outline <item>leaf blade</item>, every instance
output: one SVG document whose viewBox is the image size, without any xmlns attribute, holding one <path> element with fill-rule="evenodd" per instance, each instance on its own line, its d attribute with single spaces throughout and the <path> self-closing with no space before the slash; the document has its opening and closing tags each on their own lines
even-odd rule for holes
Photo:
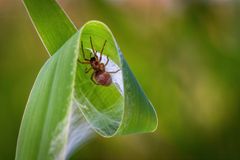
<svg viewBox="0 0 240 160">
<path fill-rule="evenodd" d="M 88 104 L 87 109 L 94 109 L 90 113 L 82 108 L 84 103 L 78 99 L 78 107 L 95 131 L 105 137 L 111 137 L 115 135 L 120 135 L 153 131 L 157 125 L 157 117 L 154 109 L 134 77 L 123 56 L 110 29 L 103 23 L 96 21 L 91 21 L 85 24 L 77 34 L 74 26 L 55 1 L 46 0 L 39 2 L 32 0 L 24 0 L 26 6 L 40 36 L 51 57 L 41 70 L 30 95 L 29 99 L 21 126 L 17 146 L 16 159 L 60 159 L 65 159 L 71 151 L 66 154 L 66 147 L 70 133 L 65 131 L 66 125 L 71 125 L 69 121 L 71 114 L 68 114 L 73 107 L 71 103 L 78 97 L 89 101 L 93 104 L 92 108 Z M 89 43 L 89 38 L 90 34 L 94 39 L 94 45 L 99 52 L 105 39 L 109 40 L 106 49 L 113 63 L 121 68 L 120 81 L 122 84 L 117 85 L 106 88 L 98 88 L 94 93 L 92 98 L 87 89 L 96 87 L 91 81 L 89 76 L 84 74 L 84 68 L 80 64 L 76 65 L 78 56 L 82 54 L 79 48 L 80 40 Z M 56 135 L 63 136 L 63 142 L 57 141 L 56 146 L 52 146 Z M 75 97 L 68 98 L 69 95 L 73 95 L 75 91 Z M 77 145 L 71 148 L 76 150 Z M 54 26 L 55 22 L 59 25 Z M 85 81 L 88 84 L 84 86 Z M 52 147 L 56 147 L 52 151 Z M 93 99 L 99 99 L 98 101 Z M 106 97 L 111 96 L 111 98 Z M 33 127 L 38 126 L 38 128 Z"/>
<path fill-rule="evenodd" d="M 156 130 L 157 122 L 157 118 L 155 109 L 147 98 L 144 93 L 134 76 L 122 54 L 112 33 L 108 27 L 101 22 L 97 21 L 88 21 L 81 29 L 81 41 L 85 43 L 89 43 L 87 47 L 90 47 L 89 38 L 93 36 L 94 41 L 94 45 L 98 52 L 100 51 L 104 41 L 107 40 L 107 43 L 105 47 L 108 57 L 120 66 L 123 79 L 122 86 L 124 86 L 124 93 L 122 99 L 120 95 L 118 96 L 122 102 L 117 103 L 116 101 L 112 100 L 113 96 L 107 97 L 103 97 L 106 93 L 103 87 L 95 86 L 90 83 L 88 84 L 88 88 L 80 84 L 88 80 L 83 78 L 75 83 L 80 85 L 74 90 L 78 90 L 78 88 L 84 92 L 88 92 L 86 91 L 93 87 L 95 87 L 98 89 L 93 91 L 95 96 L 113 102 L 107 105 L 117 104 L 115 106 L 115 110 L 110 110 L 106 107 L 94 109 L 92 107 L 91 101 L 95 100 L 90 98 L 92 97 L 81 94 L 80 95 L 85 97 L 88 101 L 87 102 L 81 101 L 81 103 L 87 105 L 81 108 L 83 113 L 97 133 L 105 137 L 111 137 L 115 135 L 122 135 L 136 133 L 142 133 Z M 79 69 L 83 74 L 84 72 L 83 68 Z M 115 91 L 119 92 L 116 87 L 115 85 Z M 97 107 L 97 104 L 95 103 L 94 107 Z M 100 89 L 100 92 L 96 91 Z M 113 95 L 113 89 L 111 93 Z M 85 90 L 82 88 L 86 88 Z M 115 115 L 114 117 L 111 115 Z"/>
<path fill-rule="evenodd" d="M 77 47 L 79 42 L 78 39 L 79 38 L 78 33 L 70 39 L 58 52 L 47 61 L 41 70 L 37 78 L 30 95 L 29 100 L 26 107 L 20 129 L 17 147 L 16 155 L 16 159 L 50 159 L 49 150 L 51 142 L 53 138 L 54 131 L 56 130 L 59 123 L 63 121 L 68 115 L 73 94 L 73 88 L 75 76 L 77 56 L 75 47 L 71 46 L 73 45 Z M 34 151 L 29 153 L 29 150 Z"/>
<path fill-rule="evenodd" d="M 74 25 L 58 4 L 53 0 L 23 0 L 26 8 L 38 33 L 40 38 L 42 41 L 45 47 L 48 51 L 50 55 L 52 55 L 69 39 L 78 31 Z"/>
</svg>

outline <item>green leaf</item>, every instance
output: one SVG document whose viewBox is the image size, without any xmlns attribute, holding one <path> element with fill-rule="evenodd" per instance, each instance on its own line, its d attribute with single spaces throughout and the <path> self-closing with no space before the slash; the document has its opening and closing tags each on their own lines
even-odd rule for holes
<svg viewBox="0 0 240 160">
<path fill-rule="evenodd" d="M 44 45 L 48 51 L 50 55 L 54 54 L 70 37 L 78 31 L 71 21 L 65 14 L 64 12 L 57 3 L 53 0 L 23 0 L 24 4 L 37 31 Z"/>
<path fill-rule="evenodd" d="M 94 41 L 94 47 L 97 51 L 101 51 L 104 41 L 107 40 L 104 53 L 113 61 L 108 65 L 113 66 L 106 69 L 109 71 L 113 71 L 121 68 L 120 72 L 112 74 L 112 76 L 115 80 L 115 84 L 108 87 L 104 87 L 100 85 L 96 85 L 90 80 L 90 76 L 84 73 L 85 66 L 81 64 L 78 66 L 76 82 L 76 99 L 79 101 L 81 110 L 88 121 L 97 132 L 103 136 L 110 137 L 116 134 L 127 134 L 141 132 L 146 132 L 154 130 L 156 127 L 157 120 L 155 112 L 149 101 L 144 94 L 138 83 L 134 77 L 117 45 L 115 40 L 111 32 L 107 26 L 100 22 L 96 21 L 90 21 L 83 26 L 80 30 L 81 34 L 80 38 L 86 48 L 91 48 L 89 37 L 91 36 Z M 114 67 L 115 65 L 119 67 Z"/>
<path fill-rule="evenodd" d="M 16 160 L 27 159 L 65 159 L 71 155 L 73 151 L 79 147 L 80 143 L 71 144 L 74 138 L 75 129 L 86 133 L 87 127 L 79 129 L 82 124 L 75 123 L 75 118 L 81 119 L 84 116 L 93 130 L 105 137 L 111 137 L 111 136 L 155 131 L 157 124 L 157 118 L 155 110 L 145 95 L 143 91 L 134 77 L 123 56 L 109 28 L 103 23 L 96 21 L 91 21 L 86 24 L 67 41 L 68 37 L 74 32 L 74 28 L 61 9 L 54 1 L 48 1 L 44 4 L 33 1 L 26 0 L 26 5 L 41 38 L 50 53 L 53 54 L 44 65 L 39 73 L 32 90 L 25 110 L 19 134 L 16 155 Z M 78 63 L 78 59 L 83 62 L 83 50 L 88 58 L 91 52 L 90 37 L 92 37 L 94 49 L 99 52 L 101 51 L 104 41 L 107 40 L 102 60 L 105 64 L 107 60 L 107 56 L 109 56 L 109 62 L 106 66 L 106 71 L 115 71 L 120 68 L 119 72 L 111 74 L 113 80 L 113 84 L 109 86 L 95 85 L 91 79 L 91 73 L 86 74 L 85 69 L 88 65 Z M 60 24 L 63 23 L 66 25 L 62 31 L 67 33 L 62 33 L 59 38 L 57 33 L 61 31 L 61 28 L 51 26 L 54 18 L 50 15 L 55 15 L 54 21 Z M 81 47 L 81 41 L 83 44 L 83 48 Z M 48 14 L 41 12 L 50 12 Z M 65 39 L 66 43 L 62 44 Z M 80 120 L 78 122 L 85 122 Z M 87 138 L 86 135 L 83 139 Z"/>
</svg>

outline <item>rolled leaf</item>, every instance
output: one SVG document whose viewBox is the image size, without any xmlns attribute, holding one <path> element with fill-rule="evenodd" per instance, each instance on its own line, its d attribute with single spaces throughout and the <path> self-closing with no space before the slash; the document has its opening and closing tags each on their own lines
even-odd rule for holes
<svg viewBox="0 0 240 160">
<path fill-rule="evenodd" d="M 41 69 L 35 82 L 26 107 L 20 129 L 17 146 L 16 159 L 40 159 L 67 159 L 80 145 L 80 143 L 74 143 L 77 134 L 76 130 L 82 133 L 82 139 L 87 139 L 91 128 L 104 137 L 111 137 L 115 135 L 121 135 L 148 132 L 154 131 L 157 126 L 157 119 L 156 112 L 135 78 L 122 54 L 110 29 L 104 24 L 98 21 L 91 21 L 85 24 L 80 30 L 75 32 L 75 28 L 59 6 L 53 1 L 46 1 L 45 5 L 39 3 L 35 1 L 26 0 L 26 5 L 40 36 L 51 56 Z M 99 57 L 105 41 L 107 41 L 103 51 L 102 61 L 106 66 L 106 72 L 111 72 L 118 71 L 115 73 L 111 73 L 113 83 L 109 86 L 96 85 L 91 78 L 93 71 L 85 73 L 87 67 L 89 70 L 90 65 L 81 64 L 77 61 L 84 61 L 83 52 L 84 52 L 88 60 L 93 50 L 96 50 Z M 51 21 L 54 15 L 57 23 L 64 24 L 61 36 L 57 36 L 61 29 L 52 27 L 53 23 Z M 82 122 L 83 117 L 87 120 L 88 125 L 78 122 Z M 48 12 L 49 9 L 49 20 L 43 12 Z M 90 41 L 91 36 L 94 48 L 92 48 Z M 48 20 L 50 24 L 45 24 Z M 109 57 L 109 63 L 106 62 Z M 64 39 L 67 42 L 63 43 Z"/>
</svg>

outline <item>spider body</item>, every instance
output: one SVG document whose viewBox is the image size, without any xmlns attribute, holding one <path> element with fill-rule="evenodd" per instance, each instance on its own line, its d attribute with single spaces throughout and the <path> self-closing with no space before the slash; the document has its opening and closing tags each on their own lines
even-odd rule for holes
<svg viewBox="0 0 240 160">
<path fill-rule="evenodd" d="M 112 79 L 110 74 L 109 73 L 105 71 L 105 64 L 99 62 L 95 57 L 91 57 L 90 62 L 90 64 L 92 68 L 95 71 L 92 74 L 92 78 L 91 78 L 94 83 L 95 81 L 97 85 L 98 84 L 105 86 L 109 86 L 112 82 Z"/>
<path fill-rule="evenodd" d="M 97 71 L 93 73 L 93 75 L 95 82 L 98 82 L 96 83 L 104 86 L 108 86 L 112 83 L 112 79 L 111 75 L 107 72 L 99 71 Z"/>
<path fill-rule="evenodd" d="M 91 66 L 90 68 L 85 70 L 85 73 L 87 73 L 91 70 L 93 69 L 94 70 L 91 76 L 91 80 L 97 85 L 108 86 L 111 84 L 112 84 L 112 78 L 110 74 L 111 73 L 117 73 L 119 70 L 111 72 L 107 72 L 105 69 L 105 67 L 108 63 L 109 62 L 109 58 L 107 56 L 107 60 L 105 64 L 101 62 L 102 58 L 102 54 L 106 43 L 106 39 L 104 43 L 99 57 L 97 55 L 97 51 L 94 49 L 91 37 L 90 38 L 90 44 L 91 42 L 92 51 L 90 54 L 90 59 L 85 58 L 85 55 L 83 47 L 83 43 L 81 41 L 81 45 L 83 56 L 83 57 L 85 61 L 82 61 L 78 60 L 79 63 L 86 64 L 90 64 Z M 92 55 L 93 52 L 93 57 Z"/>
</svg>

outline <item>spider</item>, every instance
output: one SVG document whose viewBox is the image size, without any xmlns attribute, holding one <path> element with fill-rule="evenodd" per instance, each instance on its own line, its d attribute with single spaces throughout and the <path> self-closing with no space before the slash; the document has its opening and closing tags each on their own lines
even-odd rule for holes
<svg viewBox="0 0 240 160">
<path fill-rule="evenodd" d="M 102 54 L 107 41 L 106 39 L 105 41 L 102 48 L 100 52 L 100 57 L 98 57 L 97 52 L 94 48 L 93 45 L 91 35 L 90 38 L 90 45 L 91 43 L 92 52 L 90 52 L 90 59 L 85 58 L 85 55 L 83 47 L 83 43 L 81 40 L 81 46 L 83 55 L 83 59 L 86 61 L 80 61 L 78 58 L 78 62 L 82 64 L 90 64 L 91 66 L 88 70 L 86 67 L 85 72 L 86 73 L 93 69 L 94 70 L 91 76 L 91 79 L 93 83 L 97 85 L 108 86 L 112 83 L 112 78 L 110 74 L 112 73 L 116 73 L 121 70 L 119 68 L 118 70 L 109 72 L 105 70 L 105 65 L 106 67 L 109 61 L 109 59 L 107 55 L 107 60 L 105 64 L 103 63 L 101 63 L 102 58 Z M 94 54 L 92 57 L 92 53 Z"/>
</svg>

